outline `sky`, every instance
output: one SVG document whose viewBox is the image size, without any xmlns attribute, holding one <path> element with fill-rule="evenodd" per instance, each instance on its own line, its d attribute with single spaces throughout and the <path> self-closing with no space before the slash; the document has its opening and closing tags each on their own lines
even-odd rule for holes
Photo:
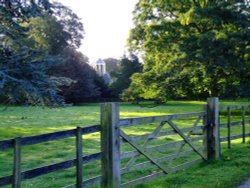
<svg viewBox="0 0 250 188">
<path fill-rule="evenodd" d="M 84 27 L 85 32 L 84 37 L 80 51 L 90 59 L 90 63 L 96 62 L 98 58 L 102 58 L 102 59 L 110 57 L 120 59 L 126 51 L 125 47 L 127 39 L 129 35 L 129 29 L 133 27 L 132 12 L 137 1 L 138 0 L 57 0 L 64 5 L 69 6 L 82 20 Z"/>
</svg>

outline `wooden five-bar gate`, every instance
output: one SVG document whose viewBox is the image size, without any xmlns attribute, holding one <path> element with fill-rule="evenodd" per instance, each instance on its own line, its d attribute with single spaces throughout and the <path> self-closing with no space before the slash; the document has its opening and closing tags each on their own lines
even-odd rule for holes
<svg viewBox="0 0 250 188">
<path fill-rule="evenodd" d="M 166 174 L 172 173 L 199 162 L 210 160 L 219 159 L 221 151 L 220 146 L 220 142 L 228 141 L 229 148 L 232 139 L 243 138 L 243 142 L 250 136 L 250 132 L 246 132 L 246 125 L 250 123 L 246 118 L 246 110 L 249 110 L 249 106 L 233 107 L 219 107 L 218 98 L 209 98 L 203 112 L 143 117 L 133 118 L 119 118 L 119 107 L 118 103 L 105 103 L 101 105 L 101 121 L 100 125 L 85 127 L 78 127 L 75 129 L 33 136 L 21 137 L 17 137 L 13 139 L 0 141 L 0 151 L 14 148 L 14 155 L 13 174 L 5 177 L 0 177 L 0 186 L 11 185 L 15 188 L 20 188 L 22 181 L 60 170 L 76 167 L 76 180 L 75 184 L 66 186 L 67 188 L 74 187 L 85 187 L 98 186 L 110 188 L 129 187 L 142 183 Z M 75 137 L 76 149 L 76 155 L 75 159 L 65 161 L 24 171 L 21 169 L 22 148 L 28 145 L 32 145 L 70 137 Z M 101 152 L 94 153 L 89 155 L 83 155 L 83 136 L 91 133 L 100 132 L 101 136 Z M 101 170 L 100 175 L 86 179 L 83 175 L 84 170 L 83 165 L 97 160 L 101 160 Z M 227 137 L 220 137 L 220 112 L 224 110 L 228 111 L 227 122 L 223 124 L 221 122 L 221 128 L 227 128 Z M 142 126 L 149 126 L 152 132 L 148 132 L 142 135 L 132 134 L 128 131 L 132 127 Z M 231 109 L 242 109 L 242 119 L 236 122 L 231 121 Z M 136 170 L 147 168 L 148 166 L 150 170 L 141 173 L 134 176 L 128 181 L 124 181 L 122 178 Z M 230 128 L 237 125 L 242 125 L 242 134 L 236 135 L 231 135 Z M 189 127 L 182 125 L 189 121 Z"/>
</svg>

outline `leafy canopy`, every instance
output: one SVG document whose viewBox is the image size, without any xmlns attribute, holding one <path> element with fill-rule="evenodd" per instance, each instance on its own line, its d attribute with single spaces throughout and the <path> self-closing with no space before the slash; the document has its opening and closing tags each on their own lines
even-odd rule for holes
<svg viewBox="0 0 250 188">
<path fill-rule="evenodd" d="M 140 63 L 138 58 L 134 55 L 130 55 L 130 57 L 127 57 L 125 56 L 120 60 L 119 67 L 111 72 L 111 76 L 113 81 L 110 86 L 111 93 L 113 97 L 119 97 L 120 94 L 128 88 L 131 82 L 130 78 L 134 73 L 141 72 L 142 68 L 142 64 Z"/>
<path fill-rule="evenodd" d="M 52 4 L 47 0 L 0 0 L 0 18 L 1 22 L 0 27 L 0 94 L 1 100 L 5 100 L 13 103 L 26 101 L 27 103 L 38 104 L 54 104 L 62 101 L 64 99 L 58 95 L 59 86 L 70 83 L 69 79 L 62 77 L 56 77 L 49 74 L 50 68 L 56 64 L 62 62 L 58 49 L 69 46 L 78 47 L 82 38 L 82 34 L 83 28 L 78 17 L 69 9 L 59 4 Z"/>
<path fill-rule="evenodd" d="M 237 95 L 240 88 L 249 85 L 249 66 L 250 36 L 249 1 L 241 0 L 184 0 L 180 1 L 172 0 L 140 0 L 137 4 L 134 13 L 134 18 L 135 26 L 130 32 L 129 44 L 132 51 L 137 51 L 143 55 L 144 63 L 144 69 L 142 74 L 137 74 L 132 77 L 132 83 L 131 87 L 135 88 L 134 95 L 148 99 L 157 99 L 163 101 L 169 98 L 188 97 L 199 97 L 216 96 L 225 94 L 229 88 L 233 89 L 233 94 Z"/>
</svg>

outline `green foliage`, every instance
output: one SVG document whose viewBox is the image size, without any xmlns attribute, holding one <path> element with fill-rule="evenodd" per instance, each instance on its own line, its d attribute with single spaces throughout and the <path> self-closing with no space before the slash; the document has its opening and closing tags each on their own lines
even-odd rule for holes
<svg viewBox="0 0 250 188">
<path fill-rule="evenodd" d="M 138 88 L 133 95 L 138 95 L 146 99 L 156 99 L 164 101 L 169 98 L 203 98 L 209 96 L 227 95 L 228 89 L 231 89 L 230 95 L 236 96 L 241 95 L 248 95 L 244 92 L 249 84 L 249 68 L 250 60 L 248 55 L 250 51 L 249 18 L 249 3 L 246 1 L 218 1 L 196 0 L 175 1 L 173 0 L 160 1 L 140 0 L 136 6 L 134 13 L 135 28 L 131 30 L 130 34 L 129 43 L 131 50 L 144 54 L 144 69 L 142 74 L 138 74 L 133 77 L 133 82 L 131 87 Z"/>
<path fill-rule="evenodd" d="M 56 19 L 56 18 L 49 15 L 46 15 L 42 17 L 37 17 L 31 18 L 28 24 L 27 23 L 27 27 L 29 30 L 28 35 L 32 38 L 34 42 L 33 43 L 34 48 L 47 50 L 49 54 L 59 54 L 66 47 L 64 46 L 68 46 L 67 41 L 68 39 L 69 41 L 70 34 L 63 30 L 63 25 L 60 24 Z"/>
<path fill-rule="evenodd" d="M 10 51 L 6 49 L 0 51 L 1 56 L 0 57 L 1 65 L 0 76 L 1 80 L 0 85 L 1 89 L 0 94 L 7 100 L 14 103 L 24 101 L 28 103 L 37 104 L 53 104 L 60 103 L 63 99 L 57 95 L 58 90 L 58 86 L 63 84 L 67 84 L 71 81 L 65 78 L 58 78 L 47 75 L 48 70 L 53 64 L 57 63 L 56 60 L 48 56 L 40 51 L 31 50 L 26 47 L 21 47 L 16 51 Z"/>
<path fill-rule="evenodd" d="M 30 18 L 29 22 L 25 24 L 29 30 L 28 34 L 30 38 L 32 38 L 34 42 L 34 47 L 41 49 L 46 49 L 50 54 L 55 55 L 61 54 L 65 47 L 76 48 L 80 47 L 81 41 L 83 38 L 83 26 L 80 20 L 77 15 L 72 12 L 69 8 L 64 6 L 60 4 L 53 5 L 59 8 L 55 15 L 45 14 L 42 16 L 34 17 Z"/>
<path fill-rule="evenodd" d="M 119 68 L 120 64 L 119 60 L 114 58 L 107 58 L 105 59 L 104 60 L 105 64 L 106 62 L 106 70 L 109 74 L 113 71 L 115 71 Z"/>
<path fill-rule="evenodd" d="M 47 74 L 51 67 L 61 62 L 59 55 L 60 50 L 68 46 L 79 46 L 83 29 L 78 17 L 69 9 L 59 4 L 51 4 L 48 0 L 30 1 L 17 1 L 19 0 L 9 1 L 5 0 L 0 2 L 0 18 L 1 20 L 0 31 L 0 94 L 1 100 L 5 100 L 12 103 L 18 103 L 22 102 L 36 104 L 44 104 L 51 105 L 62 102 L 63 98 L 58 95 L 59 86 L 70 84 L 70 80 L 63 77 L 57 77 Z"/>
<path fill-rule="evenodd" d="M 120 67 L 112 72 L 111 71 L 111 76 L 113 80 L 113 81 L 110 86 L 111 93 L 113 96 L 114 97 L 119 97 L 119 96 L 124 90 L 128 88 L 130 83 L 131 83 L 130 77 L 135 73 L 137 72 L 141 72 L 142 66 L 137 57 L 133 55 L 130 56 L 132 57 L 123 57 L 120 62 Z"/>
<path fill-rule="evenodd" d="M 49 69 L 49 74 L 53 76 L 60 77 L 65 77 L 71 79 L 72 83 L 69 85 L 59 87 L 60 89 L 59 94 L 68 102 L 85 102 L 88 98 L 92 98 L 100 97 L 103 91 L 104 83 L 101 82 L 96 73 L 88 64 L 88 58 L 83 55 L 82 53 L 78 52 L 75 48 L 79 47 L 82 37 L 83 28 L 81 23 L 79 19 L 71 10 L 66 7 L 62 8 L 57 13 L 58 17 L 53 16 L 46 14 L 40 17 L 31 18 L 29 23 L 26 25 L 29 29 L 29 34 L 31 38 L 35 41 L 33 45 L 36 48 L 46 50 L 50 54 L 54 56 L 61 56 L 61 63 L 54 66 Z"/>
<path fill-rule="evenodd" d="M 88 58 L 84 56 L 81 52 L 79 52 L 74 49 L 70 48 L 66 48 L 63 52 L 64 56 L 64 63 L 58 65 L 53 67 L 50 72 L 52 72 L 54 76 L 59 77 L 66 77 L 71 79 L 75 82 L 68 86 L 64 86 L 60 87 L 61 91 L 60 94 L 64 97 L 67 102 L 75 102 L 73 103 L 79 102 L 77 103 L 86 101 L 86 99 L 91 98 L 96 98 L 100 97 L 103 91 L 102 90 L 102 86 L 105 83 L 101 83 L 99 79 L 100 79 L 95 71 L 88 63 Z"/>
</svg>

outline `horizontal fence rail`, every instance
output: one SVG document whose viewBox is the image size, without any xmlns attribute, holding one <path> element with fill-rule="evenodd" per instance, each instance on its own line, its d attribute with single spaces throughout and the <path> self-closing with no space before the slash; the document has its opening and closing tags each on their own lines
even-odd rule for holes
<svg viewBox="0 0 250 188">
<path fill-rule="evenodd" d="M 147 124 L 157 122 L 167 121 L 172 120 L 182 119 L 191 117 L 200 116 L 205 116 L 206 114 L 206 112 L 194 112 L 194 113 L 176 114 L 165 115 L 157 116 L 140 117 L 130 118 L 126 118 L 120 119 L 119 124 L 120 127 L 132 126 L 136 125 Z"/>
<path fill-rule="evenodd" d="M 229 107 L 231 110 L 242 110 L 242 108 L 249 109 L 250 109 L 250 105 L 230 105 L 226 106 L 220 106 L 219 109 L 220 111 L 224 111 L 228 110 Z"/>
<path fill-rule="evenodd" d="M 232 135 L 230 138 L 230 140 L 233 140 L 238 139 L 243 137 L 243 135 L 241 134 L 237 135 Z M 223 137 L 219 139 L 221 140 L 219 141 L 224 142 L 228 140 L 228 137 Z M 250 133 L 248 133 L 244 135 L 247 137 L 250 137 Z"/>
<path fill-rule="evenodd" d="M 238 126 L 242 125 L 243 121 L 233 121 L 235 122 L 230 122 L 230 126 L 233 127 L 234 126 Z M 227 125 L 228 127 L 228 123 L 222 123 L 221 125 L 220 123 L 220 128 L 228 128 Z M 245 121 L 245 123 L 250 123 L 250 120 L 246 120 L 248 121 Z"/>
<path fill-rule="evenodd" d="M 76 137 L 79 130 L 81 135 L 85 135 L 93 133 L 100 132 L 100 125 L 92 125 L 94 126 L 80 127 L 74 129 L 61 131 L 50 133 L 43 134 L 32 136 L 18 137 L 20 147 L 17 153 L 21 153 L 20 149 L 25 146 L 38 144 L 41 143 L 45 143 L 50 141 L 54 141 L 68 138 L 72 137 Z M 21 180 L 26 180 L 41 176 L 50 173 L 58 171 L 67 169 L 73 167 L 77 165 L 78 159 L 76 158 L 69 160 L 60 162 L 24 171 L 21 172 L 21 169 L 19 169 L 19 175 L 15 174 L 3 177 L 0 177 L 0 186 L 4 186 L 6 185 L 13 184 L 13 181 L 17 178 L 14 176 L 18 176 L 18 182 L 14 183 L 16 185 L 20 185 Z M 81 157 L 81 166 L 88 163 L 98 160 L 102 157 L 100 152 L 96 153 L 84 156 Z M 11 149 L 15 147 L 16 138 L 14 139 L 4 140 L 0 141 L 0 151 Z M 82 182 L 82 185 L 91 183 L 90 181 L 86 180 Z M 14 164 L 14 172 L 16 168 Z M 81 137 L 77 142 L 80 142 Z M 20 164 L 20 160 L 18 163 Z"/>
<path fill-rule="evenodd" d="M 226 123 L 221 123 L 220 125 L 221 131 L 226 130 L 227 130 L 227 136 L 225 137 L 220 137 L 220 142 L 227 142 L 227 147 L 230 148 L 231 148 L 231 141 L 237 139 L 242 138 L 242 142 L 245 143 L 245 139 L 250 136 L 250 130 L 249 128 L 249 133 L 246 133 L 246 128 L 247 124 L 250 124 L 250 105 L 229 105 L 227 106 L 220 106 L 220 114 L 226 118 Z M 233 134 L 232 128 L 239 128 L 241 127 L 241 134 Z M 247 116 L 246 111 L 248 110 L 249 112 L 249 118 L 247 121 Z M 241 120 L 234 121 L 236 120 L 232 120 L 236 117 L 235 116 L 239 118 L 236 118 Z M 239 129 L 236 130 L 239 132 Z"/>
<path fill-rule="evenodd" d="M 42 143 L 50 141 L 54 141 L 62 139 L 70 138 L 71 137 L 75 137 L 75 136 L 77 129 L 70 129 L 72 130 L 67 130 L 50 133 L 43 134 L 32 136 L 28 136 L 22 137 L 21 144 L 22 146 L 31 145 Z M 81 126 L 82 134 L 83 135 L 89 134 L 91 133 L 100 132 L 100 125 L 92 125 L 94 126 L 82 127 Z M 0 141 L 0 151 L 8 149 L 13 148 L 15 139 L 7 139 L 9 140 L 4 140 Z"/>
<path fill-rule="evenodd" d="M 60 170 L 62 170 L 70 168 L 76 165 L 76 159 L 71 159 L 73 160 L 69 160 L 53 164 L 25 171 L 21 173 L 21 180 L 25 180 L 30 179 L 43 175 Z M 96 153 L 86 156 L 82 157 L 83 163 L 81 164 L 86 164 L 93 161 L 100 159 L 100 157 L 101 153 Z M 12 183 L 13 175 L 9 176 L 1 177 L 0 180 L 0 186 L 2 186 L 7 185 Z"/>
<path fill-rule="evenodd" d="M 171 135 L 175 135 L 176 133 L 176 131 L 172 130 L 168 131 L 160 132 L 155 136 L 155 135 L 151 133 L 142 135 L 132 136 L 129 138 L 133 141 L 138 141 L 144 139 L 151 139 L 155 138 L 160 137 Z M 195 126 L 197 127 L 186 128 L 182 128 L 181 131 L 185 133 L 190 132 L 191 132 L 192 135 L 198 135 L 203 133 L 197 133 L 193 131 L 200 131 L 198 130 L 202 131 L 205 127 L 206 126 Z M 121 142 L 127 142 L 123 139 L 121 139 Z"/>
<path fill-rule="evenodd" d="M 150 152 L 155 151 L 159 149 L 163 149 L 173 147 L 182 146 L 180 145 L 187 143 L 183 140 L 174 142 L 168 143 L 166 143 L 158 145 L 145 148 L 145 151 Z M 135 150 L 133 151 L 132 151 L 124 153 L 121 154 L 121 159 L 124 159 L 140 155 L 140 152 L 139 152 Z M 202 136 L 200 136 L 198 137 L 189 139 L 191 142 L 203 140 L 206 137 Z"/>
</svg>

